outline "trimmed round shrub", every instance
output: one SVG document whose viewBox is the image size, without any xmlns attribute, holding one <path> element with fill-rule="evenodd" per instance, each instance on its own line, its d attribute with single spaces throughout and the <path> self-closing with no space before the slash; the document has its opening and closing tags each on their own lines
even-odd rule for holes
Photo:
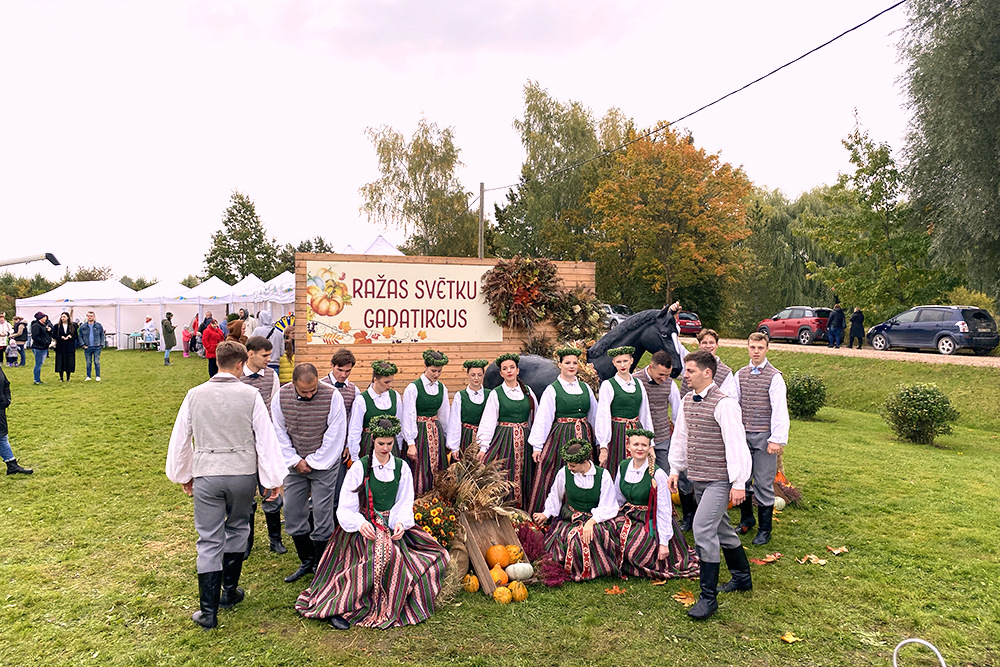
<svg viewBox="0 0 1000 667">
<path fill-rule="evenodd" d="M 814 418 L 819 409 L 825 405 L 826 397 L 826 387 L 821 379 L 812 375 L 796 371 L 792 371 L 786 378 L 788 411 L 791 417 L 798 419 L 810 419 Z"/>
<path fill-rule="evenodd" d="M 947 396 L 933 383 L 927 384 L 900 385 L 894 394 L 891 394 L 880 408 L 879 413 L 898 436 L 906 440 L 919 444 L 933 444 L 935 437 L 940 434 L 950 434 L 952 430 L 951 423 L 958 419 L 959 413 L 952 405 Z"/>
</svg>

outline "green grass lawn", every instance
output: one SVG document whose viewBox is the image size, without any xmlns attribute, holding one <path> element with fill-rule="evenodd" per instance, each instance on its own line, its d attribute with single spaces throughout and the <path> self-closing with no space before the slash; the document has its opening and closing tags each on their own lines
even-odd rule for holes
<svg viewBox="0 0 1000 667">
<path fill-rule="evenodd" d="M 671 595 L 698 582 L 671 582 L 659 587 L 637 579 L 622 583 L 625 595 L 605 595 L 612 581 L 567 585 L 560 589 L 532 588 L 527 603 L 502 607 L 480 595 L 462 594 L 420 626 L 382 632 L 359 629 L 340 634 L 321 623 L 300 619 L 292 605 L 302 586 L 280 580 L 297 565 L 295 555 L 274 556 L 258 543 L 243 572 L 248 598 L 234 610 L 220 612 L 221 629 L 206 634 L 188 620 L 198 603 L 191 501 L 162 473 L 170 430 L 185 390 L 207 378 L 206 361 L 174 355 L 174 367 L 164 368 L 159 354 L 111 351 L 103 354 L 103 382 L 59 384 L 48 361 L 43 386 L 31 385 L 31 368 L 9 369 L 15 401 L 8 413 L 15 454 L 37 474 L 1 478 L 0 560 L 3 566 L 0 612 L 0 665 L 305 665 L 309 664 L 610 665 L 887 665 L 896 642 L 913 635 L 936 643 L 950 665 L 1000 665 L 1000 524 L 998 514 L 1000 371 L 783 353 L 772 356 L 778 368 L 807 370 L 825 379 L 831 399 L 814 422 L 794 422 L 784 464 L 792 482 L 804 489 L 805 502 L 778 515 L 773 542 L 765 548 L 748 546 L 752 558 L 777 550 L 785 555 L 777 564 L 753 567 L 755 590 L 750 595 L 723 596 L 719 613 L 707 623 L 691 623 Z M 963 411 L 955 433 L 940 439 L 941 448 L 910 445 L 895 440 L 873 409 L 897 383 L 935 380 Z M 823 567 L 793 561 L 810 552 L 826 558 L 826 545 L 851 547 Z M 905 649 L 902 665 L 935 665 L 919 649 Z M 736 349 L 719 350 L 728 364 L 741 366 L 746 354 Z M 805 641 L 789 645 L 778 640 L 789 629 Z M 265 531 L 258 513 L 258 537 Z"/>
</svg>

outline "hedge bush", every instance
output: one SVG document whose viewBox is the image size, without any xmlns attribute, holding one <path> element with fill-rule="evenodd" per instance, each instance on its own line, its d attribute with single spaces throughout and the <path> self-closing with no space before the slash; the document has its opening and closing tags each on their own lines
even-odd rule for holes
<svg viewBox="0 0 1000 667">
<path fill-rule="evenodd" d="M 935 437 L 941 434 L 950 434 L 952 430 L 951 423 L 958 419 L 959 413 L 952 405 L 947 396 L 934 383 L 924 384 L 911 385 L 900 385 L 894 394 L 891 394 L 880 408 L 879 413 L 899 437 L 918 444 L 933 444 Z"/>
<path fill-rule="evenodd" d="M 812 375 L 796 371 L 792 371 L 786 378 L 788 410 L 791 417 L 798 419 L 810 419 L 814 418 L 819 409 L 825 405 L 826 397 L 826 387 L 821 379 Z"/>
</svg>

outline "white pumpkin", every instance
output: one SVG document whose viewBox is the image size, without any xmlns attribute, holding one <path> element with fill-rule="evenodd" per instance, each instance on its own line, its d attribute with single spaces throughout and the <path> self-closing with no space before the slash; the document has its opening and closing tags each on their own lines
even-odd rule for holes
<svg viewBox="0 0 1000 667">
<path fill-rule="evenodd" d="M 514 563 L 505 568 L 505 571 L 509 579 L 515 581 L 525 581 L 531 578 L 534 574 L 532 565 L 529 563 L 517 562 L 519 563 Z"/>
<path fill-rule="evenodd" d="M 784 499 L 779 496 L 776 496 L 774 502 L 774 509 L 778 511 L 782 510 L 786 507 L 786 503 Z"/>
</svg>

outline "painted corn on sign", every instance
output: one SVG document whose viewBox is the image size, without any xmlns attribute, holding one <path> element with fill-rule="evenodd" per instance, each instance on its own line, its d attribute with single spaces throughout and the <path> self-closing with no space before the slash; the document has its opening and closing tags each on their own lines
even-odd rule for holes
<svg viewBox="0 0 1000 667">
<path fill-rule="evenodd" d="M 502 341 L 502 328 L 493 321 L 480 288 L 483 274 L 492 268 L 492 264 L 440 265 L 380 262 L 307 261 L 306 268 L 307 343 L 341 345 Z"/>
</svg>

